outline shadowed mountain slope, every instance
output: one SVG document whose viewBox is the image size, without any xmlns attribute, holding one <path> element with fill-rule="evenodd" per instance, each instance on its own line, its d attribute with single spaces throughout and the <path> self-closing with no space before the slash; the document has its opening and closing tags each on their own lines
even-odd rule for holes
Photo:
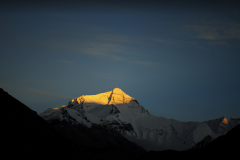
<svg viewBox="0 0 240 160">
<path fill-rule="evenodd" d="M 197 150 L 193 150 L 177 151 L 173 150 L 155 151 L 150 151 L 142 154 L 135 159 L 140 160 L 149 160 L 147 159 L 156 160 L 162 158 L 175 158 L 182 159 L 180 158 L 187 159 L 206 159 L 207 157 L 211 157 L 223 159 L 223 157 L 229 159 L 238 157 L 238 152 L 240 148 L 239 143 L 240 145 L 240 124 L 236 126 L 225 135 L 219 137 L 214 140 L 207 145 L 202 148 Z"/>
<path fill-rule="evenodd" d="M 63 121 L 55 120 L 54 121 L 50 121 L 51 126 L 52 125 L 59 131 L 64 135 L 76 143 L 88 147 L 92 147 L 98 149 L 117 147 L 119 148 L 137 153 L 141 153 L 146 152 L 144 149 L 137 145 L 131 142 L 124 137 L 118 132 L 114 129 L 103 126 L 96 125 L 89 128 L 81 124 L 73 124 L 64 120 Z"/>
<path fill-rule="evenodd" d="M 78 152 L 81 148 L 76 144 L 64 136 L 53 127 L 44 120 L 33 111 L 25 105 L 10 95 L 2 89 L 0 89 L 1 107 L 4 114 L 2 116 L 4 120 L 3 122 L 4 126 L 3 131 L 4 136 L 1 138 L 4 138 L 4 142 L 2 144 L 6 150 L 4 153 L 7 154 L 9 159 L 14 157 L 23 158 L 55 158 L 75 158 L 79 157 Z M 71 151 L 71 154 L 67 153 Z M 87 157 L 86 153 L 84 156 Z"/>
</svg>

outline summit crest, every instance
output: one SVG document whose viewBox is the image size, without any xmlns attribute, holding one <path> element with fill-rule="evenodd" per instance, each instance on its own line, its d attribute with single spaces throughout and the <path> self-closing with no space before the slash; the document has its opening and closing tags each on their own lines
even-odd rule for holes
<svg viewBox="0 0 240 160">
<path fill-rule="evenodd" d="M 71 100 L 71 102 L 77 101 L 80 105 L 81 102 L 88 103 L 95 103 L 105 105 L 109 105 L 113 104 L 114 105 L 119 104 L 123 104 L 128 103 L 133 100 L 135 100 L 134 98 L 128 95 L 119 88 L 115 88 L 111 91 L 105 92 L 106 93 L 101 93 L 94 95 L 83 95 L 77 98 Z"/>
</svg>

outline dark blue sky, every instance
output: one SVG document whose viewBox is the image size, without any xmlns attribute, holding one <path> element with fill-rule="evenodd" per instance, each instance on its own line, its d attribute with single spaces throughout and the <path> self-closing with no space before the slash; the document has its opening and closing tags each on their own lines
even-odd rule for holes
<svg viewBox="0 0 240 160">
<path fill-rule="evenodd" d="M 224 116 L 228 118 L 233 117 L 240 118 L 240 52 L 240 18 L 239 3 L 234 2 L 214 1 L 189 2 L 185 1 L 172 1 L 165 3 L 151 1 L 125 2 L 90 1 L 86 3 L 75 1 L 60 1 L 56 3 L 48 1 L 26 3 L 14 2 L 6 3 L 0 6 L 0 87 L 24 103 L 32 109 L 40 113 L 49 108 L 56 107 L 66 104 L 72 99 L 84 95 L 91 95 L 109 91 L 116 87 L 120 88 L 129 95 L 137 99 L 139 103 L 153 115 L 184 121 L 203 121 L 218 118 Z"/>
</svg>

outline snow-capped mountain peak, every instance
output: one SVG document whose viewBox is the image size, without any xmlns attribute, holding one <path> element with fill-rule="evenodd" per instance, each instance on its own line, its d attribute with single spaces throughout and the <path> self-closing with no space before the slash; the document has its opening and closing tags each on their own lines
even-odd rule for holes
<svg viewBox="0 0 240 160">
<path fill-rule="evenodd" d="M 71 103 L 75 101 L 79 102 L 77 103 L 79 104 L 83 102 L 86 103 L 93 103 L 105 105 L 109 105 L 114 104 L 112 105 L 120 104 L 124 104 L 128 103 L 133 100 L 135 100 L 135 99 L 125 93 L 119 88 L 114 88 L 113 90 L 108 92 L 102 93 L 95 95 L 83 95 L 80 97 L 73 99 L 72 99 Z"/>
<path fill-rule="evenodd" d="M 67 104 L 63 106 L 55 108 L 50 108 L 39 115 L 49 122 L 63 121 L 64 120 L 72 124 L 81 124 L 90 128 L 96 126 L 103 126 L 106 128 L 114 129 L 129 140 L 138 144 L 147 150 L 165 150 L 169 149 L 180 150 L 184 150 L 189 149 L 202 140 L 207 136 L 211 136 L 214 139 L 219 136 L 224 134 L 237 125 L 240 121 L 240 119 L 229 119 L 224 118 L 202 122 L 182 122 L 172 119 L 150 115 L 147 110 L 140 105 L 135 98 L 132 97 L 123 92 L 120 88 L 114 88 L 114 90 L 94 95 L 84 95 L 77 98 L 73 99 Z"/>
</svg>

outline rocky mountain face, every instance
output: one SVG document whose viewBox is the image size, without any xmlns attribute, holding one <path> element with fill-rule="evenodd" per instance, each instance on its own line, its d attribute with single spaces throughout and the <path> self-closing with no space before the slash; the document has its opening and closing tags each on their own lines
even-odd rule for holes
<svg viewBox="0 0 240 160">
<path fill-rule="evenodd" d="M 79 130 L 85 127 L 87 134 L 87 130 L 99 130 L 105 133 L 113 133 L 118 137 L 122 136 L 147 150 L 154 150 L 158 151 L 163 150 L 186 150 L 191 148 L 201 141 L 205 140 L 211 141 L 220 136 L 225 134 L 238 124 L 239 124 L 240 120 L 232 118 L 232 119 L 221 118 L 204 122 L 182 122 L 172 119 L 168 119 L 151 115 L 136 100 L 125 93 L 120 88 L 116 88 L 111 91 L 94 95 L 84 95 L 71 100 L 68 104 L 55 108 L 50 108 L 39 115 L 51 124 L 58 128 L 67 128 L 70 126 L 79 126 L 74 129 Z M 65 133 L 68 137 L 77 132 Z M 126 144 L 122 144 L 119 146 L 127 146 Z M 111 142 L 107 142 L 103 145 L 106 145 Z M 99 143 L 93 145 L 100 145 L 100 141 Z M 203 147 L 205 145 L 199 145 Z"/>
<path fill-rule="evenodd" d="M 205 138 L 192 147 L 190 150 L 197 150 L 202 148 L 211 143 L 213 139 L 210 135 L 207 135 Z"/>
</svg>

